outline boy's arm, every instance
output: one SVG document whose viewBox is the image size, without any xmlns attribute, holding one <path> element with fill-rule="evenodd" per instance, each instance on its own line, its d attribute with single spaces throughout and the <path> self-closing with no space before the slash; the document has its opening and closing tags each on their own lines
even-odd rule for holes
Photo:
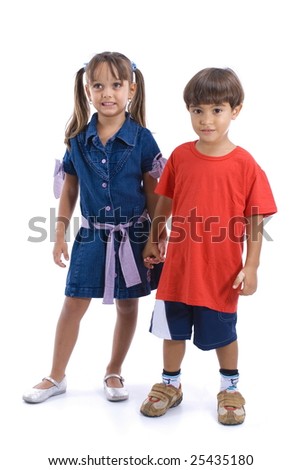
<svg viewBox="0 0 302 470">
<path fill-rule="evenodd" d="M 167 221 L 171 215 L 172 209 L 172 199 L 164 196 L 159 196 L 158 201 L 155 208 L 153 219 L 151 225 L 150 233 L 148 241 L 142 253 L 146 267 L 151 268 L 153 264 L 156 264 L 164 261 L 165 249 L 165 243 L 167 235 L 166 230 L 166 225 Z"/>
<path fill-rule="evenodd" d="M 67 244 L 65 240 L 65 234 L 68 228 L 76 203 L 78 195 L 78 180 L 77 176 L 68 174 L 66 172 L 63 186 L 59 204 L 55 235 L 55 242 L 53 250 L 53 257 L 54 261 L 58 266 L 63 267 L 67 266 L 62 262 L 61 257 L 62 253 L 65 260 L 69 260 L 68 249 Z"/>
<path fill-rule="evenodd" d="M 239 295 L 251 295 L 255 293 L 257 289 L 257 272 L 260 262 L 260 256 L 262 244 L 263 224 L 263 215 L 256 215 L 248 218 L 248 222 L 246 228 L 247 245 L 246 260 L 243 268 L 237 276 L 233 286 L 234 290 L 241 286 L 239 291 Z"/>
</svg>

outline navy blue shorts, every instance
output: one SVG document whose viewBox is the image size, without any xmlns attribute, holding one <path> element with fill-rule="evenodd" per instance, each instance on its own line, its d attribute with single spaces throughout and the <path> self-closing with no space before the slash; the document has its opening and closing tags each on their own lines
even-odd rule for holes
<svg viewBox="0 0 302 470">
<path fill-rule="evenodd" d="M 183 303 L 159 300 L 156 300 L 151 322 L 150 332 L 163 339 L 178 340 L 186 340 L 190 339 L 194 331 L 193 342 L 199 349 L 206 350 L 214 349 L 225 346 L 229 344 L 237 339 L 236 327 L 237 317 L 237 312 L 231 313 L 226 313 L 199 306 L 191 306 Z"/>
</svg>

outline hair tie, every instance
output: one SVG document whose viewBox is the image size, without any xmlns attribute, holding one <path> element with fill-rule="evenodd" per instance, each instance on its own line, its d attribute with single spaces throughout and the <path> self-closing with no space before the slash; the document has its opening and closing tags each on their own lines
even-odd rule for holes
<svg viewBox="0 0 302 470">
<path fill-rule="evenodd" d="M 137 67 L 135 63 L 133 62 L 131 62 L 132 70 L 134 73 L 136 71 Z"/>
</svg>

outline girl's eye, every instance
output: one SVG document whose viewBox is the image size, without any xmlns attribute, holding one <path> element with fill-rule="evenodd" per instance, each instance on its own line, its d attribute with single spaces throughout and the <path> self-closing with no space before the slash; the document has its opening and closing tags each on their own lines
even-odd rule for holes
<svg viewBox="0 0 302 470">
<path fill-rule="evenodd" d="M 98 90 L 101 89 L 102 89 L 102 85 L 99 83 L 95 83 L 93 86 L 93 88 Z"/>
<path fill-rule="evenodd" d="M 121 87 L 122 86 L 121 82 L 115 82 L 113 85 L 113 87 L 117 89 Z"/>
</svg>

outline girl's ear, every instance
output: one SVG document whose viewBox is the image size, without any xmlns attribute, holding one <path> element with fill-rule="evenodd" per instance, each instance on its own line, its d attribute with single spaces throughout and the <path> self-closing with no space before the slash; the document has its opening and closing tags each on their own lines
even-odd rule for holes
<svg viewBox="0 0 302 470">
<path fill-rule="evenodd" d="M 85 84 L 85 88 L 86 94 L 87 96 L 89 101 L 91 101 L 90 91 L 89 88 L 88 84 Z"/>
<path fill-rule="evenodd" d="M 242 108 L 242 104 L 241 104 L 237 106 L 232 110 L 232 119 L 235 120 L 239 114 Z"/>
<path fill-rule="evenodd" d="M 129 89 L 129 94 L 128 99 L 132 99 L 136 91 L 137 85 L 136 83 L 131 83 Z"/>
</svg>

